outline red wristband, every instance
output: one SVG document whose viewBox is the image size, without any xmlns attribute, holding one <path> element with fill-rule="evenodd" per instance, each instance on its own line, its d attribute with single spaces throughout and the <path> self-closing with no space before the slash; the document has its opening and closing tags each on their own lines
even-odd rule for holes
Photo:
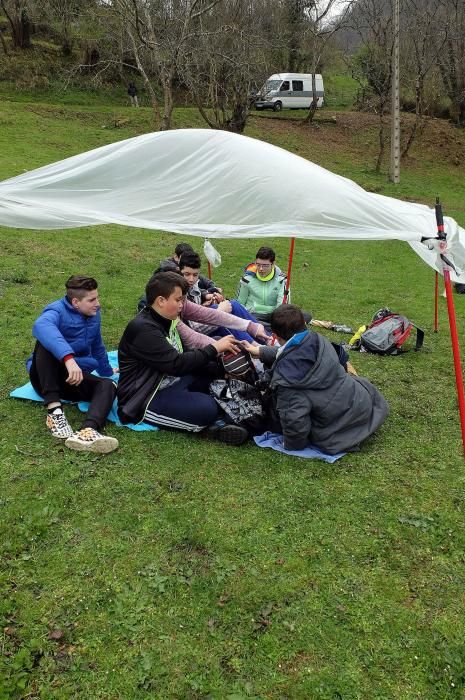
<svg viewBox="0 0 465 700">
<path fill-rule="evenodd" d="M 74 355 L 73 354 L 69 354 L 63 357 L 63 361 L 64 363 L 70 359 L 74 359 Z"/>
</svg>

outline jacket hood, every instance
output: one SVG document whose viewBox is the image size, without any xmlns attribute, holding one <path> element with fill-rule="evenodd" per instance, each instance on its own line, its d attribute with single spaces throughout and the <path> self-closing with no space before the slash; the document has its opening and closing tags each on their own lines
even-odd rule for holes
<svg viewBox="0 0 465 700">
<path fill-rule="evenodd" d="M 316 387 L 320 390 L 330 386 L 334 378 L 333 372 L 328 371 L 332 365 L 334 369 L 334 376 L 339 370 L 339 363 L 334 363 L 336 353 L 329 342 L 326 346 L 317 333 L 309 331 L 300 341 L 289 345 L 278 355 L 273 372 L 273 384 L 285 387 L 292 387 L 311 388 Z M 329 352 L 334 352 L 334 357 L 327 356 Z M 323 377 L 325 386 L 321 386 Z M 325 368 L 325 372 L 320 371 Z"/>
</svg>

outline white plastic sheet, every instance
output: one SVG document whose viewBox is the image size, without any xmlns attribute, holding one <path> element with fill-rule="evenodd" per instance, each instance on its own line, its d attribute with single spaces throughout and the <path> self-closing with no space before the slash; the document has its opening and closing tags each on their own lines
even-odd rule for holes
<svg viewBox="0 0 465 700">
<path fill-rule="evenodd" d="M 108 223 L 214 238 L 293 237 L 313 239 L 385 240 L 394 239 L 408 241 L 427 263 L 434 267 L 438 256 L 420 243 L 421 237 L 436 235 L 434 211 L 427 206 L 409 203 L 367 192 L 350 180 L 336 175 L 294 154 L 258 140 L 221 131 L 195 129 L 153 133 L 108 145 L 38 169 L 0 183 L 0 226 L 37 229 L 62 229 Z M 465 267 L 465 232 L 452 219 L 444 217 L 449 238 L 448 251 L 458 265 Z"/>
</svg>

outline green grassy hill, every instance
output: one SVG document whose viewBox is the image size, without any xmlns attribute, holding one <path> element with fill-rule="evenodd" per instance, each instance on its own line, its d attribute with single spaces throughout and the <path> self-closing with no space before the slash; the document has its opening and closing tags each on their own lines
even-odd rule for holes
<svg viewBox="0 0 465 700">
<path fill-rule="evenodd" d="M 11 389 L 27 380 L 23 362 L 32 348 L 31 325 L 45 304 L 62 295 L 65 278 L 78 271 L 93 274 L 100 283 L 104 335 L 108 348 L 115 347 L 151 271 L 179 240 L 175 235 L 111 226 L 53 232 L 0 229 L 1 332 L 0 379 L 0 616 L 1 620 L 0 698 L 231 698 L 345 698 L 462 698 L 465 692 L 464 611 L 464 468 L 445 303 L 440 298 L 440 334 L 432 334 L 434 273 L 404 244 L 297 241 L 292 299 L 319 318 L 359 326 L 383 305 L 404 313 L 426 330 L 425 350 L 393 358 L 352 354 L 354 366 L 380 388 L 392 407 L 387 423 L 361 450 L 332 465 L 289 457 L 248 445 L 234 449 L 199 438 L 166 432 L 140 434 L 110 426 L 109 433 L 118 437 L 121 449 L 105 457 L 68 452 L 46 434 L 43 407 L 7 398 Z M 402 184 L 396 188 L 372 170 L 376 152 L 376 121 L 368 115 L 337 113 L 337 121 L 305 129 L 296 122 L 268 115 L 251 117 L 246 134 L 280 145 L 376 191 L 432 204 L 439 194 L 446 212 L 465 224 L 464 181 L 465 134 L 433 119 L 402 170 Z M 0 107 L 0 178 L 6 178 L 76 153 L 153 129 L 150 109 L 133 110 L 97 99 L 85 105 L 4 99 Z M 246 239 L 233 246 L 227 241 L 216 242 L 224 261 L 214 276 L 233 295 L 242 266 L 254 257 L 258 243 Z M 177 127 L 204 126 L 194 109 L 176 110 Z M 456 295 L 460 338 L 465 338 L 464 298 Z M 273 239 L 280 265 L 287 266 L 287 242 Z M 67 412 L 74 425 L 80 419 L 76 407 Z M 333 341 L 346 338 L 329 332 Z"/>
</svg>

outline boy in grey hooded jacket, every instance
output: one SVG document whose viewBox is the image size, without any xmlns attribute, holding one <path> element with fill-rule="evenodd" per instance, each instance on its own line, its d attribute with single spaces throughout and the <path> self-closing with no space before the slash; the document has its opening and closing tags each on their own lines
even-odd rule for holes
<svg viewBox="0 0 465 700">
<path fill-rule="evenodd" d="M 285 448 L 291 450 L 302 450 L 310 443 L 328 454 L 358 450 L 361 442 L 374 432 L 385 420 L 389 412 L 388 405 L 381 393 L 366 379 L 348 374 L 342 365 L 332 344 L 323 336 L 307 330 L 301 310 L 296 305 L 282 305 L 273 312 L 271 319 L 271 327 L 281 347 L 246 346 L 253 356 L 258 357 L 266 367 L 271 367 L 270 385 L 273 399 L 274 429 L 283 434 Z"/>
</svg>

